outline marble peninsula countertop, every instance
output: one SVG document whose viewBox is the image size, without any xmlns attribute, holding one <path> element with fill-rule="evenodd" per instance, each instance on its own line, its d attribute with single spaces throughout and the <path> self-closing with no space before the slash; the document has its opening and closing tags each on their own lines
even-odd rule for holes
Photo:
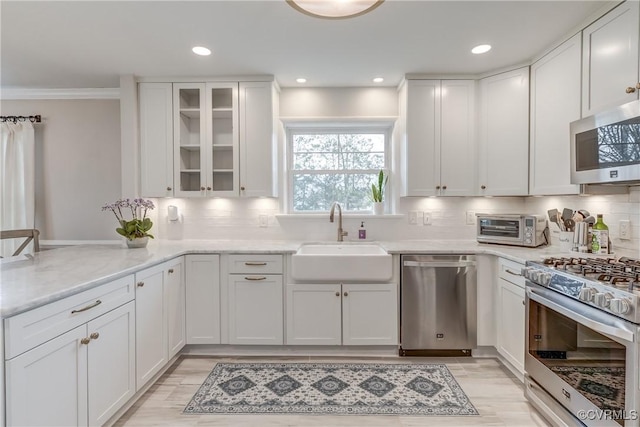
<svg viewBox="0 0 640 427">
<path fill-rule="evenodd" d="M 69 296 L 185 254 L 230 253 L 246 254 L 251 253 L 295 253 L 300 246 L 307 243 L 337 244 L 333 241 L 317 242 L 258 240 L 254 241 L 238 240 L 158 240 L 151 240 L 147 248 L 128 249 L 123 245 L 82 245 L 44 251 L 35 254 L 3 259 L 0 263 L 0 318 L 5 318 Z M 498 256 L 522 263 L 528 260 L 538 260 L 544 257 L 562 255 L 557 247 L 525 248 L 496 245 L 480 244 L 473 240 L 401 240 L 376 242 L 392 254 L 485 254 Z M 345 244 L 359 244 L 359 242 L 345 242 Z"/>
</svg>

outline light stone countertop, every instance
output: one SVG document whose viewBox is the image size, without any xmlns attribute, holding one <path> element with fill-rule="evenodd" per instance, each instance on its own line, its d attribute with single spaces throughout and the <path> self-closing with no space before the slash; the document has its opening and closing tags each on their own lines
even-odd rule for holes
<svg viewBox="0 0 640 427">
<path fill-rule="evenodd" d="M 58 300 L 185 254 L 228 253 L 282 253 L 287 254 L 294 253 L 304 243 L 336 244 L 332 242 L 218 240 L 150 240 L 148 248 L 128 249 L 123 245 L 83 245 L 45 251 L 36 254 L 3 259 L 0 263 L 0 318 L 5 318 Z M 562 255 L 553 246 L 536 249 L 480 244 L 473 240 L 403 240 L 377 242 L 391 254 L 411 253 L 438 254 L 486 254 L 499 256 L 523 263 L 528 260 L 539 260 L 545 256 Z M 348 244 L 357 244 L 360 242 L 344 242 Z"/>
</svg>

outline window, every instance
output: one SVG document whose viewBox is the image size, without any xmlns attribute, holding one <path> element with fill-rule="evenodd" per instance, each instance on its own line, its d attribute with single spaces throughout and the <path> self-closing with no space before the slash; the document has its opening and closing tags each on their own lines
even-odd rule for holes
<svg viewBox="0 0 640 427">
<path fill-rule="evenodd" d="M 371 211 L 372 206 L 371 193 L 371 184 L 377 181 L 377 175 L 381 169 L 388 169 L 387 153 L 389 128 L 377 128 L 369 126 L 334 129 L 324 128 L 288 128 L 289 157 L 289 207 L 291 212 L 327 212 L 334 201 L 339 202 L 345 211 Z"/>
</svg>

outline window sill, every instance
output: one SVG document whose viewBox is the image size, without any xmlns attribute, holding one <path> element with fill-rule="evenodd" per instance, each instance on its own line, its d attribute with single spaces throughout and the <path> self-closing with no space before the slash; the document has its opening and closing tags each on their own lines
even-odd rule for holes
<svg viewBox="0 0 640 427">
<path fill-rule="evenodd" d="M 377 215 L 369 213 L 355 214 L 357 213 L 348 213 L 343 215 L 343 220 L 354 219 L 366 219 L 397 220 L 402 219 L 407 216 L 403 214 L 389 214 Z M 328 219 L 329 213 L 315 213 L 313 214 L 276 214 L 275 217 L 279 220 L 297 220 L 320 219 Z"/>
</svg>

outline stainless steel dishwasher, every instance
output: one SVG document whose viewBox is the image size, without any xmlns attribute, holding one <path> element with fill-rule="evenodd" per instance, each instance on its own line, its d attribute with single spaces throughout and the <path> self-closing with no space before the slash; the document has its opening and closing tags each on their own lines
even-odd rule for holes
<svg viewBox="0 0 640 427">
<path fill-rule="evenodd" d="M 471 356 L 471 350 L 477 346 L 477 289 L 476 284 L 477 276 L 475 255 L 401 255 L 401 331 L 400 356 L 420 355 L 449 356 Z"/>
</svg>

